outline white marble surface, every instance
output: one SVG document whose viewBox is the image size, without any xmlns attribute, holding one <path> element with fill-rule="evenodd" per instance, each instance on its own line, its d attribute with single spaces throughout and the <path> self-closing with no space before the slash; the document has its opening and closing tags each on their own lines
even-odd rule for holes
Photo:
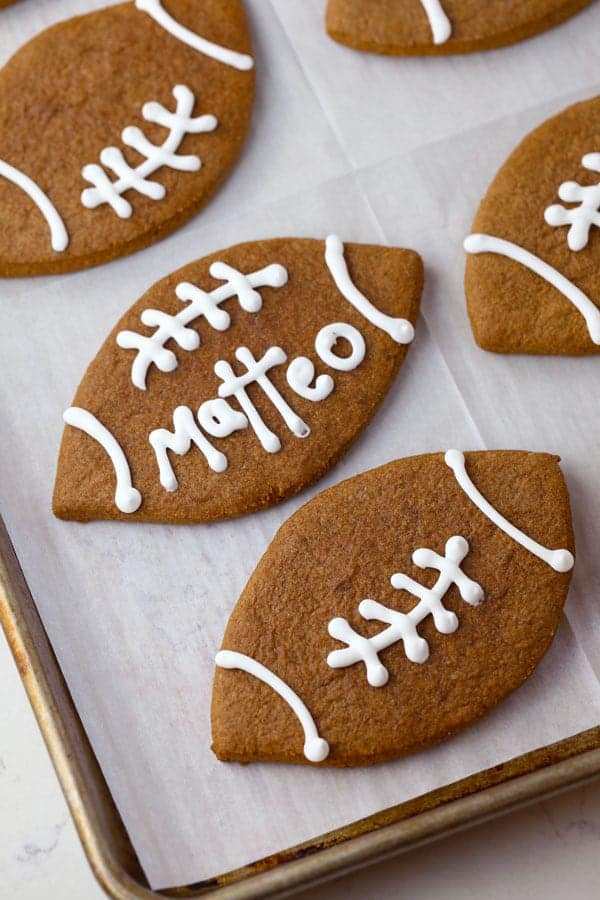
<svg viewBox="0 0 600 900">
<path fill-rule="evenodd" d="M 458 835 L 299 896 L 313 900 L 379 899 L 394 900 L 401 896 L 417 900 L 509 900 L 589 900 L 600 895 L 600 781 Z M 88 867 L 46 751 L 11 656 L 0 631 L 0 899 L 5 900 L 100 900 L 104 896 Z"/>
</svg>

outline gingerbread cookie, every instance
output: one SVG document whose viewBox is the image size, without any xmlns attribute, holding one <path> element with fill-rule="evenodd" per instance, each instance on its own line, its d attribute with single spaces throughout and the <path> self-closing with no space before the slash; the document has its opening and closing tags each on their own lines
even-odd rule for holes
<svg viewBox="0 0 600 900">
<path fill-rule="evenodd" d="M 238 0 L 134 0 L 56 24 L 22 47 L 0 71 L 0 276 L 19 276 L 69 271 L 107 261 L 155 242 L 191 217 L 207 200 L 224 179 L 240 153 L 250 120 L 254 91 L 253 61 L 243 8 Z"/>
<path fill-rule="evenodd" d="M 600 97 L 571 106 L 536 129 L 517 148 L 497 174 L 481 204 L 465 246 L 468 255 L 465 284 L 469 316 L 477 343 L 486 350 L 509 353 L 556 354 L 597 354 L 600 350 L 600 149 L 596 122 L 600 112 Z"/>
<path fill-rule="evenodd" d="M 82 520 L 103 518 L 196 524 L 235 516 L 276 503 L 317 480 L 343 455 L 372 417 L 394 379 L 413 338 L 423 281 L 422 262 L 414 251 L 343 243 L 332 235 L 327 240 L 277 239 L 239 245 L 191 264 L 155 284 L 121 319 L 89 368 L 65 417 L 66 427 L 61 448 L 53 504 L 57 517 Z"/>
<path fill-rule="evenodd" d="M 326 19 L 327 31 L 334 40 L 356 49 L 392 55 L 437 55 L 478 51 L 503 46 L 529 37 L 557 25 L 590 4 L 592 0 L 380 0 L 329 0 Z"/>
<path fill-rule="evenodd" d="M 306 762 L 337 766 L 365 765 L 393 759 L 441 741 L 475 721 L 528 679 L 551 643 L 560 620 L 573 566 L 573 541 L 568 494 L 556 457 L 547 454 L 507 451 L 465 453 L 451 451 L 399 460 L 351 479 L 320 494 L 284 523 L 251 577 L 228 623 L 221 651 L 217 655 L 212 704 L 213 750 L 220 760 Z"/>
</svg>

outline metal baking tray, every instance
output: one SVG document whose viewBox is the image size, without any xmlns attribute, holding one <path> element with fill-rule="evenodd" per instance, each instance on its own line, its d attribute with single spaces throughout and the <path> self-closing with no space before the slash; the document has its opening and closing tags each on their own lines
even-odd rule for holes
<svg viewBox="0 0 600 900">
<path fill-rule="evenodd" d="M 158 897 L 214 897 L 229 900 L 281 897 L 400 853 L 570 787 L 574 787 L 600 776 L 600 725 L 570 738 L 547 746 L 366 818 L 237 870 L 193 885 L 153 892 L 148 885 L 79 718 L 4 525 L 0 517 L 0 620 L 55 768 L 92 871 L 108 895 L 119 900 Z"/>
</svg>

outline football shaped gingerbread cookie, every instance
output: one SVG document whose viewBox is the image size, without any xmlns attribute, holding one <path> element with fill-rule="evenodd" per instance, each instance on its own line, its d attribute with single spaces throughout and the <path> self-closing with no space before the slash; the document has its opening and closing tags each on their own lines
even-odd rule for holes
<svg viewBox="0 0 600 900">
<path fill-rule="evenodd" d="M 223 181 L 240 152 L 250 120 L 254 90 L 253 59 L 241 0 L 134 0 L 53 25 L 19 50 L 0 72 L 0 277 L 68 271 L 103 262 L 153 243 L 191 217 Z"/>
<path fill-rule="evenodd" d="M 475 721 L 528 679 L 551 643 L 560 620 L 575 558 L 568 496 L 557 458 L 547 454 L 506 451 L 464 453 L 455 450 L 399 460 L 351 479 L 320 494 L 284 523 L 249 581 L 228 623 L 221 651 L 217 654 L 212 703 L 213 751 L 223 761 L 276 761 L 344 766 L 366 765 L 393 759 L 441 741 Z"/>
<path fill-rule="evenodd" d="M 328 33 L 337 41 L 357 49 L 391 55 L 425 55 L 463 53 L 494 48 L 522 40 L 558 24 L 590 4 L 591 0 L 488 0 L 385 0 L 329 0 L 326 21 Z"/>
<path fill-rule="evenodd" d="M 279 239 L 243 244 L 188 265 L 154 285 L 119 322 L 89 368 L 67 412 L 54 495 L 54 511 L 58 517 L 80 520 L 104 518 L 196 524 L 236 516 L 277 502 L 317 480 L 342 456 L 367 424 L 392 383 L 412 341 L 423 282 L 421 257 L 409 250 L 343 243 L 332 235 L 327 240 Z"/>
<path fill-rule="evenodd" d="M 595 354 L 600 352 L 600 143 L 596 124 L 600 111 L 600 97 L 571 106 L 533 131 L 515 150 L 497 174 L 479 208 L 471 231 L 464 244 L 468 255 L 465 284 L 469 316 L 477 343 L 487 351 L 544 354 Z"/>
</svg>

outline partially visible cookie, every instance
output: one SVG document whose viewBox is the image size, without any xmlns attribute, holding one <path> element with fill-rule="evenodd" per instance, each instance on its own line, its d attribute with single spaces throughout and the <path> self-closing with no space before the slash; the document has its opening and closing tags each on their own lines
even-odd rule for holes
<svg viewBox="0 0 600 900">
<path fill-rule="evenodd" d="M 592 0 L 383 0 L 329 0 L 326 18 L 327 31 L 332 38 L 355 49 L 393 55 L 433 55 L 471 52 L 503 46 L 529 37 L 557 25 L 591 3 Z"/>
<path fill-rule="evenodd" d="M 540 126 L 522 141 L 495 177 L 480 206 L 465 246 L 468 255 L 465 284 L 469 316 L 477 344 L 486 350 L 508 353 L 579 355 L 600 353 L 600 131 L 600 97 L 573 105 Z"/>
<path fill-rule="evenodd" d="M 0 72 L 0 276 L 32 275 L 68 271 L 104 262 L 155 242 L 195 214 L 225 178 L 240 153 L 249 124 L 254 94 L 253 59 L 241 0 L 134 0 L 61 22 L 43 32 L 16 52 Z"/>
<path fill-rule="evenodd" d="M 241 244 L 188 265 L 153 285 L 121 319 L 88 369 L 66 416 L 52 507 L 58 517 L 83 521 L 97 518 L 182 523 L 202 523 L 236 516 L 276 503 L 319 479 L 346 451 L 368 423 L 393 382 L 413 338 L 423 281 L 422 261 L 414 251 L 378 246 L 347 244 L 332 235 L 327 240 L 277 239 Z"/>
<path fill-rule="evenodd" d="M 569 585 L 574 546 L 567 490 L 555 456 L 506 450 L 463 454 L 454 450 L 399 460 L 341 483 L 317 496 L 284 523 L 250 579 L 228 623 L 221 651 L 217 654 L 212 703 L 213 750 L 221 761 L 274 761 L 345 766 L 365 765 L 397 758 L 448 738 L 490 710 L 530 676 L 554 638 Z"/>
</svg>

